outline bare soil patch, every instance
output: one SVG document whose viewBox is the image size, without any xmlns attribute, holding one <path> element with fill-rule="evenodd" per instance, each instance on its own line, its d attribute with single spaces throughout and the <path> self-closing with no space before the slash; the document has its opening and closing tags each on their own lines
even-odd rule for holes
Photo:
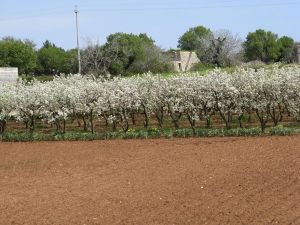
<svg viewBox="0 0 300 225">
<path fill-rule="evenodd" d="M 135 140 L 124 140 L 81 142 L 0 143 L 0 225 L 7 225 L 61 225 L 132 224 L 143 225 L 174 224 L 178 225 L 187 224 L 228 224 L 232 225 L 239 224 L 273 224 L 300 225 L 300 136 L 289 137 L 225 138 Z"/>
</svg>

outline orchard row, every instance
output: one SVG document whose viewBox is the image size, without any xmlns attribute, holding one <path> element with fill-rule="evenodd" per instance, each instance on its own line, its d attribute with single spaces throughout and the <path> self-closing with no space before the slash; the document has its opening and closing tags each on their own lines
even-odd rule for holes
<svg viewBox="0 0 300 225">
<path fill-rule="evenodd" d="M 57 130 L 65 132 L 66 128 L 66 121 L 80 119 L 84 124 L 84 129 L 94 132 L 95 122 L 100 119 L 111 125 L 114 131 L 120 126 L 126 133 L 137 117 L 142 118 L 144 127 L 148 128 L 150 119 L 156 119 L 159 127 L 163 127 L 166 119 L 171 120 L 177 130 L 179 127 L 179 121 L 183 119 L 187 120 L 194 132 L 198 121 L 202 120 L 206 121 L 206 126 L 210 126 L 212 116 L 218 116 L 223 121 L 226 128 L 230 129 L 234 118 L 242 119 L 245 114 L 256 115 L 262 129 L 264 131 L 268 122 L 272 122 L 276 126 L 281 120 L 285 113 L 297 119 L 300 115 L 300 67 L 290 67 L 254 70 L 241 68 L 230 74 L 217 69 L 204 76 L 194 73 L 184 74 L 169 78 L 164 78 L 159 75 L 148 74 L 127 78 L 119 78 L 105 79 L 78 75 L 60 76 L 49 82 L 42 82 L 34 81 L 30 83 L 5 84 L 0 86 L 0 132 L 4 132 L 7 120 L 12 120 L 23 122 L 29 130 L 33 133 L 37 119 L 56 126 Z"/>
</svg>

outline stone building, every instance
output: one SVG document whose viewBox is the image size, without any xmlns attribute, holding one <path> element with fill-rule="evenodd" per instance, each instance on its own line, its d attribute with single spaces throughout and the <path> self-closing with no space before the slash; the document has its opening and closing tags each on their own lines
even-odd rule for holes
<svg viewBox="0 0 300 225">
<path fill-rule="evenodd" d="M 174 66 L 175 71 L 179 72 L 183 72 L 188 71 L 192 68 L 192 66 L 200 61 L 197 56 L 195 52 L 191 51 L 173 51 L 169 53 L 170 55 L 170 57 Z"/>
<path fill-rule="evenodd" d="M 18 68 L 10 67 L 0 67 L 0 83 L 12 82 L 16 82 L 18 78 Z"/>
</svg>

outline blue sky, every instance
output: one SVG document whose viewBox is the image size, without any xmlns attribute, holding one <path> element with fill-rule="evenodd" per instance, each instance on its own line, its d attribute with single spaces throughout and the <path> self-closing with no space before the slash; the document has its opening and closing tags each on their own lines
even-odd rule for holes
<svg viewBox="0 0 300 225">
<path fill-rule="evenodd" d="M 0 37 L 11 36 L 23 39 L 27 38 L 32 40 L 39 46 L 47 39 L 59 46 L 69 49 L 76 47 L 76 38 L 74 6 L 77 5 L 80 12 L 80 38 L 82 47 L 88 38 L 104 43 L 108 35 L 115 32 L 146 33 L 154 39 L 158 45 L 164 48 L 176 47 L 179 36 L 191 27 L 199 25 L 203 25 L 213 30 L 226 29 L 238 34 L 243 40 L 249 31 L 254 31 L 259 28 L 273 31 L 281 36 L 285 34 L 300 42 L 300 0 L 213 0 L 209 1 L 199 0 L 105 0 L 25 0 L 0 0 Z"/>
</svg>

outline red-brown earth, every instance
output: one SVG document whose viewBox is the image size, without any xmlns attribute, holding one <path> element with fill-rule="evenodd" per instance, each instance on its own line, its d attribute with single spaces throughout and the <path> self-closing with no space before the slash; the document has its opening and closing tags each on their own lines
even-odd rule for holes
<svg viewBox="0 0 300 225">
<path fill-rule="evenodd" d="M 300 136 L 284 137 L 172 139 L 138 140 L 124 140 L 81 142 L 0 143 L 0 225 L 82 225 L 119 224 L 156 225 L 206 224 L 210 225 L 239 224 L 249 225 L 254 224 L 262 225 L 267 224 L 300 225 Z"/>
</svg>

